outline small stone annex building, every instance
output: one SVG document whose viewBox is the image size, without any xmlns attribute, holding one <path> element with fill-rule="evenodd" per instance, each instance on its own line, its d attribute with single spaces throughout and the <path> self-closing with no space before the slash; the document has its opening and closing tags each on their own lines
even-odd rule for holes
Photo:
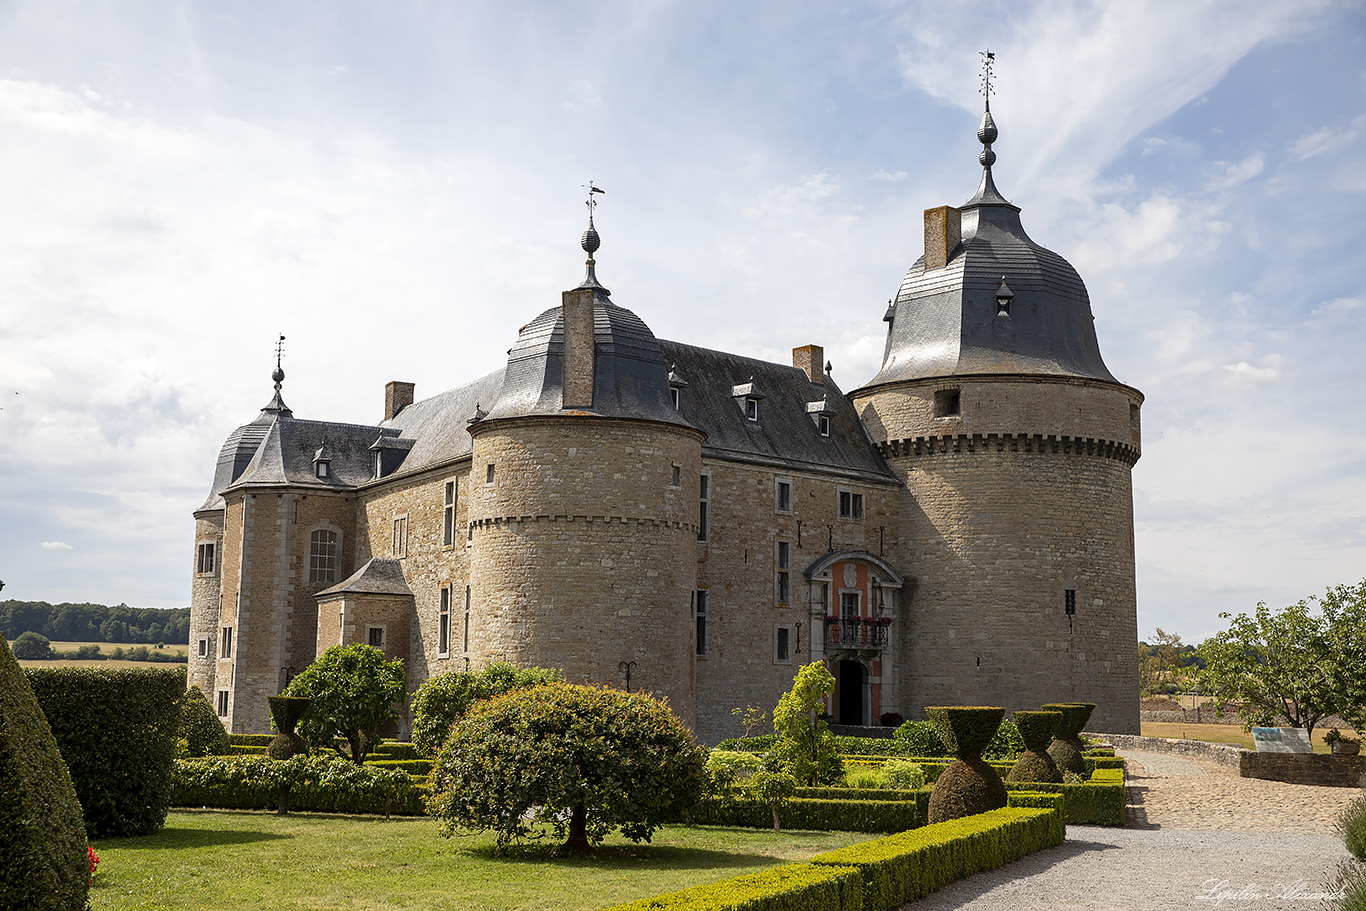
<svg viewBox="0 0 1366 911">
<path fill-rule="evenodd" d="M 1138 733 L 1136 602 L 1131 470 L 1140 455 L 1140 392 L 1114 379 L 1101 358 L 1085 285 L 1066 260 L 1033 242 L 991 177 L 997 131 L 988 106 L 980 131 L 982 182 L 966 204 L 924 212 L 925 255 L 911 266 L 886 314 L 886 349 L 880 373 L 848 394 L 831 380 L 818 345 L 797 347 L 790 366 L 656 338 L 638 315 L 614 302 L 594 272 L 599 240 L 589 213 L 587 277 L 519 331 L 503 369 L 418 402 L 411 383 L 389 382 L 381 421 L 358 425 L 297 418 L 283 402 L 278 363 L 273 400 L 224 442 L 208 500 L 196 512 L 190 674 L 232 732 L 269 731 L 267 699 L 330 645 L 365 641 L 404 661 L 411 691 L 433 675 L 501 660 L 563 669 L 567 677 L 664 695 L 705 743 L 738 733 L 733 707 L 773 706 L 801 664 L 823 659 L 838 682 L 828 710 L 842 724 L 876 724 L 883 712 L 921 718 L 926 704 L 990 704 L 1014 709 L 1067 700 L 1095 702 L 1094 729 Z"/>
</svg>

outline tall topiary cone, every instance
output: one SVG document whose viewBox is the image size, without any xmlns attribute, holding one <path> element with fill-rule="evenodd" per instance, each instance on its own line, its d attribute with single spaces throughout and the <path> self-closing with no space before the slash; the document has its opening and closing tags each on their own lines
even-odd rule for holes
<svg viewBox="0 0 1366 911">
<path fill-rule="evenodd" d="M 1080 734 L 1096 705 L 1089 703 L 1061 703 L 1043 705 L 1044 711 L 1056 711 L 1062 713 L 1063 717 L 1048 752 L 1061 771 L 1084 775 L 1086 768 L 1083 756 L 1084 746 L 1080 739 Z"/>
<path fill-rule="evenodd" d="M 1006 777 L 1007 782 L 1047 782 L 1060 783 L 1064 780 L 1061 772 L 1047 750 L 1063 718 L 1062 713 L 1055 711 L 1015 711 L 1012 717 L 1025 744 L 1025 750 Z"/>
<path fill-rule="evenodd" d="M 981 754 L 992 739 L 1004 716 L 1004 709 L 999 707 L 927 707 L 926 712 L 940 738 L 958 758 L 950 764 L 935 783 L 928 806 L 928 823 L 935 823 L 972 815 L 1007 806 L 1007 793 L 1003 782 L 994 768 L 981 759 Z"/>
<path fill-rule="evenodd" d="M 268 698 L 272 719 L 278 732 L 267 747 L 267 754 L 271 759 L 285 760 L 297 755 L 308 754 L 308 745 L 294 730 L 310 706 L 313 699 L 305 697 L 274 696 Z"/>
<path fill-rule="evenodd" d="M 0 909 L 33 909 L 37 911 L 79 911 L 86 906 L 90 871 L 83 814 L 71 778 L 43 712 L 4 637 L 0 635 Z"/>
</svg>

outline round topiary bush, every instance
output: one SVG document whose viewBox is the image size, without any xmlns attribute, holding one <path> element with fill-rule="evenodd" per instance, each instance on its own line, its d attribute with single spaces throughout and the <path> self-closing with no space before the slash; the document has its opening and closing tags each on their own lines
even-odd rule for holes
<svg viewBox="0 0 1366 911">
<path fill-rule="evenodd" d="M 939 737 L 959 758 L 945 769 L 936 782 L 928 805 L 928 823 L 942 822 L 1007 806 L 1007 792 L 999 774 L 981 758 L 982 752 L 991 741 L 1003 718 L 1004 709 L 1000 707 L 927 707 L 926 712 Z"/>
<path fill-rule="evenodd" d="M 307 744 L 300 735 L 295 732 L 295 727 L 306 713 L 312 702 L 312 698 L 302 697 L 275 696 L 268 698 L 273 723 L 278 733 L 271 741 L 267 748 L 267 754 L 271 759 L 286 760 L 298 755 L 305 755 L 309 752 Z"/>
<path fill-rule="evenodd" d="M 231 744 L 227 733 L 204 692 L 196 686 L 190 686 L 182 698 L 179 713 L 177 737 L 185 742 L 187 755 L 193 757 L 224 755 L 231 753 Z"/>
<path fill-rule="evenodd" d="M 1043 705 L 1043 710 L 1060 712 L 1063 716 L 1053 742 L 1047 750 L 1060 771 L 1085 776 L 1086 768 L 1083 753 L 1085 748 L 1080 739 L 1080 734 L 1096 704 L 1084 703 L 1055 703 Z"/>
<path fill-rule="evenodd" d="M 1063 718 L 1062 713 L 1054 711 L 1015 711 L 1013 719 L 1025 746 L 1025 750 L 1006 777 L 1006 781 L 1017 782 L 1023 781 L 1060 783 L 1064 780 L 1061 772 L 1047 750 Z"/>
<path fill-rule="evenodd" d="M 908 756 L 929 757 L 945 756 L 951 753 L 935 731 L 934 727 L 930 722 L 916 721 L 906 721 L 895 730 L 894 737 L 900 754 Z"/>
</svg>

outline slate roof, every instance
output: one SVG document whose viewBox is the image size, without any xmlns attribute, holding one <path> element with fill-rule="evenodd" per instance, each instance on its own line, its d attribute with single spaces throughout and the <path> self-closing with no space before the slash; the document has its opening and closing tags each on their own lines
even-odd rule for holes
<svg viewBox="0 0 1366 911">
<path fill-rule="evenodd" d="M 414 595 L 404 579 L 400 560 L 385 558 L 371 558 L 359 569 L 343 582 L 317 593 L 316 598 L 344 594 L 376 594 L 406 596 L 410 597 Z"/>
<path fill-rule="evenodd" d="M 973 374 L 1035 374 L 1082 377 L 1117 383 L 1104 363 L 1098 345 L 1088 293 L 1078 273 L 1065 259 L 1030 240 L 1022 226 L 1018 209 L 997 192 L 988 165 L 977 193 L 962 206 L 961 239 L 944 267 L 926 270 L 923 256 L 908 270 L 889 313 L 890 323 L 882 368 L 866 386 L 931 377 Z M 1009 316 L 997 316 L 996 292 L 1004 280 L 1013 294 Z"/>
</svg>

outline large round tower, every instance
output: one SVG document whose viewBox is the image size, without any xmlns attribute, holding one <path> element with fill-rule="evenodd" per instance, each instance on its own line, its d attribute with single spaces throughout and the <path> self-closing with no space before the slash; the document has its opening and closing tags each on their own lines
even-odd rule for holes
<svg viewBox="0 0 1366 911">
<path fill-rule="evenodd" d="M 915 711 L 934 704 L 986 704 L 1025 709 L 1050 701 L 1097 702 L 1091 725 L 1096 730 L 1138 733 L 1135 573 L 1131 470 L 1140 453 L 1140 392 L 1115 380 L 1101 358 L 1086 287 L 1066 260 L 1033 242 L 1023 230 L 1018 209 L 999 194 L 992 178 L 997 132 L 988 103 L 980 129 L 983 173 L 978 192 L 960 208 L 943 207 L 925 212 L 925 255 L 910 268 L 886 317 L 889 324 L 883 368 L 868 384 L 850 394 L 870 434 L 907 489 L 897 536 L 898 565 L 910 578 L 898 655 L 901 704 Z"/>
<path fill-rule="evenodd" d="M 477 412 L 469 425 L 472 441 L 470 514 L 471 558 L 470 653 L 476 664 L 497 660 L 563 669 L 568 680 L 611 684 L 667 696 L 679 716 L 692 727 L 696 714 L 690 599 L 696 579 L 696 548 L 702 435 L 669 404 L 668 366 L 653 333 L 634 313 L 615 305 L 596 277 L 593 255 L 600 243 L 591 218 L 582 245 L 589 255 L 585 281 L 522 329 L 509 355 L 502 392 L 486 413 Z"/>
</svg>

